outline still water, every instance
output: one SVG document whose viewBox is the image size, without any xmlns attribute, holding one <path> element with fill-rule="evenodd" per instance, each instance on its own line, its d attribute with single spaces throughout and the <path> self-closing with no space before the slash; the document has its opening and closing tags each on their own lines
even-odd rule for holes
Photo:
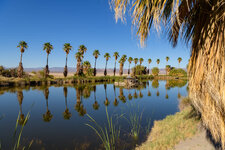
<svg viewBox="0 0 225 150">
<path fill-rule="evenodd" d="M 168 115 L 174 114 L 178 111 L 179 97 L 183 96 L 187 96 L 187 81 L 179 80 L 162 81 L 155 80 L 143 82 L 142 86 L 132 89 L 128 89 L 120 87 L 116 87 L 111 83 L 74 85 L 63 87 L 47 86 L 16 88 L 0 88 L 0 139 L 3 150 L 6 149 L 11 149 L 14 145 L 13 140 L 13 136 L 18 115 L 19 115 L 19 122 L 21 125 L 29 112 L 30 118 L 26 123 L 22 132 L 21 145 L 26 147 L 33 139 L 32 149 L 60 150 L 67 149 L 88 149 L 92 150 L 104 148 L 99 138 L 93 130 L 85 124 L 93 124 L 88 116 L 89 114 L 100 126 L 104 127 L 107 125 L 106 108 L 110 116 L 115 116 L 113 121 L 115 125 L 119 127 L 120 131 L 120 136 L 119 141 L 120 145 L 119 149 L 132 149 L 137 144 L 139 144 L 144 141 L 152 126 L 154 121 L 163 119 Z M 131 112 L 138 115 L 140 120 L 140 129 L 138 135 L 138 139 L 134 139 L 131 134 L 131 127 L 129 123 L 129 119 Z"/>
</svg>

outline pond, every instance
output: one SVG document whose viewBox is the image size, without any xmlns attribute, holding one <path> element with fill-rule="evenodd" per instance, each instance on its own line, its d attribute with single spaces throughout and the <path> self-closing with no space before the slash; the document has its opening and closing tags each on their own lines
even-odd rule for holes
<svg viewBox="0 0 225 150">
<path fill-rule="evenodd" d="M 13 139 L 14 132 L 18 116 L 18 131 L 24 125 L 20 146 L 28 146 L 32 140 L 31 149 L 61 150 L 64 149 L 88 149 L 92 150 L 99 149 L 104 149 L 102 142 L 96 133 L 91 127 L 96 127 L 95 123 L 90 121 L 90 116 L 102 127 L 108 126 L 106 113 L 113 118 L 113 125 L 118 129 L 120 137 L 115 141 L 118 143 L 117 149 L 131 149 L 145 140 L 155 120 L 160 120 L 179 111 L 179 97 L 183 96 L 187 96 L 187 81 L 181 80 L 173 80 L 163 81 L 154 80 L 152 81 L 145 81 L 140 87 L 133 89 L 128 89 L 116 86 L 112 83 L 73 85 L 73 86 L 58 87 L 54 86 L 42 86 L 18 88 L 0 88 L 0 138 L 2 149 L 10 149 L 14 146 Z M 28 113 L 30 116 L 27 122 L 26 119 Z M 133 127 L 137 124 L 137 128 Z M 135 119 L 139 121 L 134 122 Z"/>
</svg>

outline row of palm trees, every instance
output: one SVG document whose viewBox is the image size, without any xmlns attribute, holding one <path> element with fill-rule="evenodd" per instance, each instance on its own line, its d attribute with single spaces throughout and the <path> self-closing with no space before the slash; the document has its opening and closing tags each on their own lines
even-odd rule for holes
<svg viewBox="0 0 225 150">
<path fill-rule="evenodd" d="M 88 61 L 84 62 L 83 63 L 84 55 L 87 51 L 87 47 L 84 45 L 80 45 L 78 49 L 78 51 L 75 55 L 76 61 L 77 59 L 76 74 L 80 76 L 84 74 L 84 65 L 87 66 L 91 66 L 89 62 Z M 17 47 L 21 48 L 20 49 L 21 54 L 20 61 L 18 69 L 18 77 L 22 77 L 23 73 L 22 56 L 26 48 L 27 50 L 28 46 L 28 45 L 25 41 L 21 41 Z M 46 66 L 44 71 L 45 75 L 45 77 L 48 77 L 50 71 L 49 70 L 48 61 L 49 55 L 53 49 L 53 45 L 50 44 L 52 43 L 44 43 L 43 50 L 46 51 L 47 55 L 47 59 Z M 68 60 L 68 56 L 73 47 L 69 44 L 71 43 L 65 43 L 63 47 L 64 52 L 65 50 L 66 56 L 66 61 L 63 74 L 65 78 L 68 74 L 67 62 Z M 129 65 L 128 74 L 129 75 L 131 74 L 130 67 L 131 63 L 134 62 L 136 69 L 136 66 L 138 62 L 139 62 L 141 66 L 144 60 L 143 58 L 137 59 L 139 58 L 135 58 L 129 57 L 128 60 Z M 120 66 L 119 71 L 119 75 L 122 76 L 123 74 L 124 63 L 126 62 L 127 58 L 127 56 L 126 55 L 122 55 L 122 56 L 118 62 L 119 62 Z M 95 59 L 93 75 L 96 76 L 97 72 L 96 70 L 97 60 L 99 58 L 100 54 L 99 50 L 94 50 L 93 55 Z M 115 77 L 116 74 L 116 65 L 117 61 L 120 56 L 118 52 L 114 52 L 113 55 L 115 61 L 113 73 Z M 107 65 L 108 61 L 111 57 L 109 53 L 105 53 L 104 57 L 106 60 L 105 68 L 104 73 L 105 77 L 107 74 Z M 147 72 L 149 75 L 150 71 L 150 65 L 152 61 L 149 57 L 148 62 L 148 68 Z M 181 56 L 180 58 L 179 56 L 178 61 L 179 65 L 182 60 Z M 158 66 L 160 62 L 160 59 L 157 59 L 156 62 Z M 167 55 L 166 60 L 167 64 L 170 58 Z M 89 67 L 86 67 L 86 71 L 88 68 Z M 134 76 L 135 74 L 135 69 L 134 71 Z"/>
</svg>

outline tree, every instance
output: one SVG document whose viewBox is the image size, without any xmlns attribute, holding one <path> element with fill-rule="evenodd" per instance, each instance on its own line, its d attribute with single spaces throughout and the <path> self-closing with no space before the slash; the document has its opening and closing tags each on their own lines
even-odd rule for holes
<svg viewBox="0 0 225 150">
<path fill-rule="evenodd" d="M 134 72 L 134 76 L 136 75 L 136 71 L 135 68 L 136 70 L 136 65 L 138 62 L 138 58 L 134 58 L 135 67 Z"/>
<path fill-rule="evenodd" d="M 24 95 L 23 97 L 23 92 L 24 91 L 21 90 L 17 91 L 17 99 L 19 103 L 20 109 L 20 114 L 18 122 L 19 120 L 18 124 L 19 122 L 19 125 L 23 125 L 25 120 L 24 114 L 23 114 L 22 110 L 22 106 Z"/>
<path fill-rule="evenodd" d="M 145 59 L 141 58 L 139 59 L 140 65 L 141 66 L 144 60 Z M 141 74 L 139 75 L 142 75 L 142 71 Z"/>
<path fill-rule="evenodd" d="M 78 51 L 75 55 L 75 57 L 77 61 L 76 73 L 77 75 L 81 75 L 81 71 L 80 73 L 81 68 L 80 70 L 81 64 L 82 54 L 79 52 Z"/>
<path fill-rule="evenodd" d="M 142 64 L 144 60 L 145 59 L 141 58 L 139 60 L 141 66 Z"/>
<path fill-rule="evenodd" d="M 20 50 L 21 53 L 19 66 L 17 72 L 18 77 L 21 78 L 23 74 L 23 69 L 22 60 L 22 56 L 26 48 L 27 50 L 28 46 L 26 42 L 25 41 L 21 41 L 21 43 L 20 41 L 17 47 L 21 49 Z"/>
<path fill-rule="evenodd" d="M 104 57 L 106 60 L 106 64 L 104 72 L 105 77 L 107 74 L 107 63 L 110 57 L 111 57 L 109 53 L 105 53 Z"/>
<path fill-rule="evenodd" d="M 107 106 L 111 103 L 110 102 L 107 97 L 107 84 L 104 84 L 105 96 L 105 101 L 104 102 L 105 106 Z"/>
<path fill-rule="evenodd" d="M 100 106 L 97 101 L 96 98 L 96 85 L 93 87 L 94 91 L 94 97 L 95 101 L 93 105 L 94 110 L 98 110 Z"/>
<path fill-rule="evenodd" d="M 84 45 L 80 45 L 78 51 L 79 52 L 81 53 L 81 65 L 79 73 L 80 72 L 79 74 L 82 75 L 83 73 L 83 63 L 84 53 L 86 53 L 87 49 L 88 48 Z"/>
<path fill-rule="evenodd" d="M 180 58 L 179 56 L 177 60 L 178 60 L 178 68 L 180 68 L 180 63 L 182 60 L 181 56 Z"/>
<path fill-rule="evenodd" d="M 120 57 L 118 52 L 114 52 L 114 55 L 113 55 L 115 58 L 114 73 L 114 77 L 116 73 L 116 62 L 119 57 Z"/>
<path fill-rule="evenodd" d="M 155 76 L 157 76 L 159 73 L 159 69 L 156 67 L 155 66 L 152 70 L 152 74 Z"/>
<path fill-rule="evenodd" d="M 125 55 L 123 55 L 120 60 L 119 62 L 120 64 L 120 68 L 119 75 L 122 76 L 123 74 L 123 68 L 124 64 L 127 59 L 127 56 Z"/>
<path fill-rule="evenodd" d="M 64 77 L 67 77 L 68 72 L 67 63 L 68 55 L 71 50 L 72 50 L 72 45 L 71 47 L 70 43 L 65 43 L 63 49 L 66 53 L 66 61 L 64 70 L 63 75 L 64 73 Z"/>
<path fill-rule="evenodd" d="M 134 58 L 130 57 L 128 59 L 129 64 L 128 75 L 130 74 L 130 64 L 132 63 L 133 59 Z"/>
<path fill-rule="evenodd" d="M 83 64 L 84 69 L 83 70 L 84 74 L 87 75 L 88 74 L 88 70 L 91 69 L 91 63 L 88 61 L 84 61 Z"/>
<path fill-rule="evenodd" d="M 96 72 L 97 74 L 96 69 L 96 63 L 98 58 L 100 54 L 99 50 L 95 50 L 93 53 L 93 55 L 95 58 L 95 63 L 94 72 L 94 76 L 96 76 Z"/>
<path fill-rule="evenodd" d="M 44 71 L 45 75 L 45 77 L 46 79 L 49 75 L 50 70 L 49 72 L 48 59 L 49 55 L 53 49 L 53 46 L 49 43 L 45 43 L 44 46 L 43 50 L 46 51 L 47 55 L 47 64 L 46 62 L 45 73 Z"/>
<path fill-rule="evenodd" d="M 168 62 L 170 58 L 167 56 L 166 59 L 166 64 L 168 64 Z M 166 69 L 166 76 L 168 71 L 168 70 L 167 66 L 169 65 L 166 65 L 165 71 Z"/>
<path fill-rule="evenodd" d="M 151 59 L 148 59 L 148 75 L 150 72 L 150 65 L 152 61 Z"/>
<path fill-rule="evenodd" d="M 166 59 L 167 64 L 170 58 L 167 56 Z"/>
<path fill-rule="evenodd" d="M 156 63 L 157 61 L 157 65 L 159 65 L 160 61 L 160 59 L 157 59 Z"/>
<path fill-rule="evenodd" d="M 191 56 L 188 70 L 189 72 L 189 96 L 197 110 L 204 116 L 209 116 L 211 117 L 206 117 L 202 120 L 208 129 L 212 131 L 212 135 L 216 141 L 221 141 L 223 149 L 225 148 L 225 135 L 223 134 L 225 126 L 221 124 L 220 114 L 225 114 L 225 99 L 224 95 L 225 87 L 225 82 L 223 82 L 225 74 L 224 69 L 225 62 L 224 59 L 224 44 L 225 42 L 224 33 L 225 15 L 224 17 L 225 5 L 224 0 L 203 0 L 199 1 L 179 0 L 151 0 L 153 1 L 145 0 L 146 1 L 140 0 L 111 0 L 112 6 L 116 14 L 115 15 L 116 20 L 120 19 L 124 20 L 126 9 L 130 9 L 132 7 L 130 14 L 132 14 L 133 18 L 132 22 L 137 30 L 137 36 L 140 37 L 141 44 L 143 45 L 149 35 L 151 28 L 154 22 L 156 29 L 160 29 L 160 25 L 166 25 L 168 31 L 169 41 L 173 44 L 174 48 L 177 44 L 179 38 L 183 39 L 189 46 L 191 50 Z M 218 97 L 215 97 L 211 91 L 211 87 L 216 87 L 212 90 L 217 93 Z M 220 101 L 223 105 L 217 105 L 218 101 Z"/>
</svg>

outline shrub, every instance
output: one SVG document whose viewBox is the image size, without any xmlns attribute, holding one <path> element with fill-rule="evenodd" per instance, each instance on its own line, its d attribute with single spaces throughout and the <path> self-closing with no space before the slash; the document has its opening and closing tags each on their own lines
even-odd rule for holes
<svg viewBox="0 0 225 150">
<path fill-rule="evenodd" d="M 181 69 L 172 69 L 169 73 L 170 76 L 177 76 L 182 77 L 183 76 L 187 76 L 187 72 L 185 70 Z"/>
<path fill-rule="evenodd" d="M 137 66 L 132 68 L 132 73 L 133 75 L 135 70 L 135 75 L 145 75 L 147 72 L 147 68 L 143 66 L 139 65 L 137 65 Z"/>
<path fill-rule="evenodd" d="M 152 74 L 155 76 L 157 76 L 159 73 L 159 69 L 156 67 L 155 66 L 152 70 Z"/>
</svg>

